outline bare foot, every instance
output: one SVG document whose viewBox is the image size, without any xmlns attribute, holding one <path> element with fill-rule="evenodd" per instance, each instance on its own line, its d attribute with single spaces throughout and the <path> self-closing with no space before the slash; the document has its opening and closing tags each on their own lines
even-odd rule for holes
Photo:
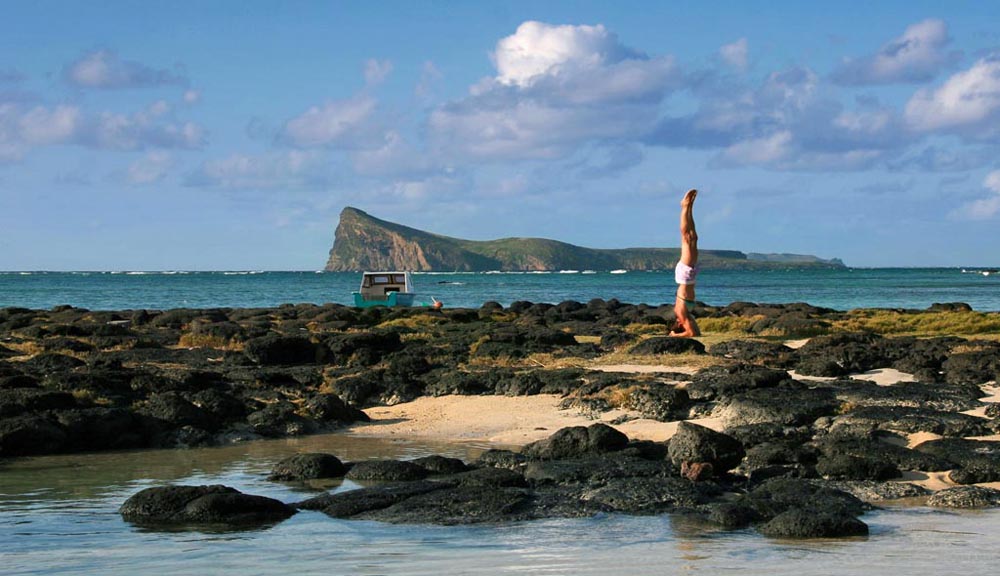
<svg viewBox="0 0 1000 576">
<path fill-rule="evenodd" d="M 696 189 L 690 189 L 685 195 L 681 202 L 681 207 L 688 207 L 692 205 L 698 193 Z"/>
</svg>

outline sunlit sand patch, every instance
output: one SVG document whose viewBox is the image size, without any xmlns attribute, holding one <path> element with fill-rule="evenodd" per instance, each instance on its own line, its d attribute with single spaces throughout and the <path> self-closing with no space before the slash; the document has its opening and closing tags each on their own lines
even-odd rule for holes
<svg viewBox="0 0 1000 576">
<path fill-rule="evenodd" d="M 913 375 L 890 368 L 885 368 L 881 369 L 876 369 L 856 374 L 851 374 L 849 377 L 853 379 L 872 381 L 881 386 L 887 386 L 903 382 L 916 382 L 917 378 Z"/>
</svg>

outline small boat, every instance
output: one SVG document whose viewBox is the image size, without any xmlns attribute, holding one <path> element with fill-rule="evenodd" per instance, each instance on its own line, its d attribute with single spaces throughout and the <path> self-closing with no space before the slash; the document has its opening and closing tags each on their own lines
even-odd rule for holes
<svg viewBox="0 0 1000 576">
<path fill-rule="evenodd" d="M 623 274 L 627 273 L 627 270 L 625 269 L 617 269 L 609 271 L 612 274 Z"/>
<path fill-rule="evenodd" d="M 441 308 L 440 302 L 431 297 L 432 303 L 416 302 L 417 295 L 414 291 L 410 271 L 388 271 L 386 272 L 364 272 L 362 279 L 360 290 L 352 293 L 355 306 L 364 308 L 380 306 L 391 307 L 429 306 Z"/>
</svg>

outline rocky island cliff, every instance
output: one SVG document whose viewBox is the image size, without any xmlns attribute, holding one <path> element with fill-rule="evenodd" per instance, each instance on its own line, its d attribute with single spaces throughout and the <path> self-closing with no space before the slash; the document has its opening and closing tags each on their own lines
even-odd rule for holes
<svg viewBox="0 0 1000 576">
<path fill-rule="evenodd" d="M 357 208 L 347 207 L 342 211 L 335 235 L 335 240 L 325 267 L 326 271 L 390 270 L 433 271 L 531 271 L 581 269 L 604 270 L 624 269 L 633 270 L 660 270 L 672 268 L 678 260 L 679 248 L 594 249 L 543 238 L 509 238 L 487 241 L 474 241 L 443 236 L 375 218 Z M 807 267 L 838 268 L 845 267 L 839 259 L 826 260 L 814 256 L 790 254 L 748 254 L 733 250 L 701 250 L 700 262 L 703 268 L 742 268 Z"/>
</svg>

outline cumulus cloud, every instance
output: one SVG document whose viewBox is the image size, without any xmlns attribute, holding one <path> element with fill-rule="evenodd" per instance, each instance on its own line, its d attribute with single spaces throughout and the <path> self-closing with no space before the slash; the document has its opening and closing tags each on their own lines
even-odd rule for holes
<svg viewBox="0 0 1000 576">
<path fill-rule="evenodd" d="M 474 157 L 481 160 L 539 159 L 564 156 L 590 141 L 633 137 L 646 131 L 657 119 L 661 102 L 668 93 L 679 85 L 680 73 L 671 58 L 649 58 L 621 44 L 616 36 L 601 26 L 558 26 L 537 22 L 524 22 L 512 36 L 499 40 L 493 55 L 498 74 L 475 85 L 467 98 L 445 104 L 431 113 L 428 124 L 432 146 L 450 155 Z"/>
<path fill-rule="evenodd" d="M 556 26 L 534 21 L 528 21 L 521 24 L 514 34 L 499 41 L 494 52 L 494 60 L 498 72 L 497 79 L 500 83 L 522 86 L 530 85 L 536 78 L 561 74 L 571 74 L 576 70 L 587 68 L 596 68 L 637 57 L 637 53 L 619 43 L 616 35 L 607 31 L 603 25 L 589 26 L 574 26 L 568 25 Z"/>
<path fill-rule="evenodd" d="M 184 180 L 187 186 L 219 188 L 235 190 L 255 190 L 320 187 L 330 182 L 329 163 L 315 151 L 294 151 L 275 152 L 259 155 L 234 154 L 225 158 L 206 161 Z"/>
<path fill-rule="evenodd" d="M 950 216 L 960 219 L 975 220 L 989 220 L 1000 214 L 1000 170 L 989 173 L 983 181 L 983 187 L 987 189 L 990 193 L 987 197 L 975 200 L 965 204 L 956 209 Z"/>
<path fill-rule="evenodd" d="M 113 50 L 98 50 L 86 54 L 66 66 L 63 72 L 64 78 L 68 83 L 81 88 L 106 89 L 124 89 L 171 85 L 187 86 L 188 80 L 184 75 L 174 71 L 153 68 L 135 61 L 121 59 Z"/>
<path fill-rule="evenodd" d="M 854 59 L 846 59 L 833 74 L 833 78 L 836 82 L 847 85 L 859 85 L 901 83 L 919 83 L 931 80 L 943 69 L 956 61 L 960 53 L 946 51 L 950 41 L 946 25 L 942 20 L 928 19 L 908 27 L 902 35 L 882 47 L 876 54 Z"/>
<path fill-rule="evenodd" d="M 168 174 L 174 163 L 173 158 L 169 153 L 162 151 L 153 151 L 146 154 L 142 157 L 132 162 L 128 167 L 126 174 L 126 178 L 129 183 L 136 185 L 142 185 L 154 183 L 160 181 Z"/>
<path fill-rule="evenodd" d="M 851 108 L 847 108 L 825 91 L 818 76 L 809 69 L 794 67 L 770 74 L 757 86 L 745 86 L 720 78 L 705 78 L 698 88 L 699 108 L 690 115 L 664 118 L 645 138 L 646 144 L 673 147 L 722 149 L 713 161 L 715 166 L 758 166 L 781 170 L 839 170 L 868 168 L 892 156 L 908 143 L 906 125 L 897 111 L 869 98 L 858 99 Z"/>
<path fill-rule="evenodd" d="M 173 119 L 169 105 L 162 100 L 137 113 L 125 114 L 106 112 L 95 114 L 89 113 L 74 105 L 25 105 L 15 102 L 0 102 L 0 161 L 18 161 L 32 148 L 55 145 L 76 145 L 99 149 L 130 150 L 159 149 L 193 149 L 201 147 L 206 139 L 204 129 L 199 125 L 189 122 L 180 122 Z"/>
<path fill-rule="evenodd" d="M 351 99 L 332 101 L 320 106 L 314 106 L 298 116 L 286 122 L 278 137 L 280 142 L 300 148 L 321 147 L 344 148 L 356 148 L 369 141 L 373 136 L 371 123 L 377 106 L 375 99 L 366 95 L 360 95 Z"/>
<path fill-rule="evenodd" d="M 921 89 L 907 103 L 905 111 L 906 118 L 913 130 L 925 132 L 939 131 L 955 133 L 972 138 L 993 139 L 1000 137 L 1000 55 L 993 55 L 979 60 L 970 68 L 955 74 L 936 89 Z"/>
<path fill-rule="evenodd" d="M 202 94 L 200 90 L 190 89 L 185 91 L 182 97 L 185 104 L 194 104 L 198 103 L 201 99 Z"/>
<path fill-rule="evenodd" d="M 723 62 L 735 69 L 741 71 L 746 71 L 749 61 L 749 53 L 748 42 L 746 38 L 742 38 L 733 43 L 722 46 L 719 51 L 719 56 Z"/>
<path fill-rule="evenodd" d="M 353 152 L 351 156 L 352 165 L 356 173 L 366 176 L 419 177 L 435 173 L 449 172 L 451 170 L 444 166 L 436 159 L 409 143 L 398 131 L 390 130 L 385 133 L 383 143 L 379 146 Z"/>
</svg>

